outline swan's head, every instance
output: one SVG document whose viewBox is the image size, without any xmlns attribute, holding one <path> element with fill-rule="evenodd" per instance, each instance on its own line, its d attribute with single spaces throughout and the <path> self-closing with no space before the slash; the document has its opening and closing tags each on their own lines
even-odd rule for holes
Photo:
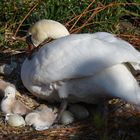
<svg viewBox="0 0 140 140">
<path fill-rule="evenodd" d="M 16 92 L 16 88 L 11 86 L 7 86 L 4 91 L 4 99 L 11 98 L 15 98 Z"/>
<path fill-rule="evenodd" d="M 30 45 L 34 45 L 32 46 L 36 47 L 43 42 L 48 38 L 56 39 L 61 37 L 69 35 L 69 33 L 65 26 L 60 23 L 56 21 L 43 19 L 44 20 L 41 20 L 37 22 L 32 26 L 31 27 L 29 30 L 29 36 L 27 36 L 26 40 L 29 46 Z"/>
</svg>

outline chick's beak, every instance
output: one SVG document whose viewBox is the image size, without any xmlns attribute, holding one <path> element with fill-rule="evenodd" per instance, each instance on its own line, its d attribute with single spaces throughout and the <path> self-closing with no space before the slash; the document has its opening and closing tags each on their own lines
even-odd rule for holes
<svg viewBox="0 0 140 140">
<path fill-rule="evenodd" d="M 3 100 L 4 98 L 4 100 L 7 99 L 8 96 L 4 96 Z"/>
</svg>

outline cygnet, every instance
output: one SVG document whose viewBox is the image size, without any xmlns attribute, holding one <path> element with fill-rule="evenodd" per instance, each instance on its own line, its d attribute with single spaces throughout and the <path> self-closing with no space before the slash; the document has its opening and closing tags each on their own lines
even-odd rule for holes
<svg viewBox="0 0 140 140">
<path fill-rule="evenodd" d="M 30 113 L 26 115 L 25 119 L 26 123 L 26 124 L 31 126 L 32 125 L 35 129 L 39 131 L 43 130 L 48 129 L 51 127 L 54 122 L 57 116 L 57 114 L 50 108 L 45 105 L 41 105 L 41 106 L 37 108 L 37 109 Z"/>
<path fill-rule="evenodd" d="M 15 98 L 16 94 L 16 88 L 11 86 L 7 86 L 4 90 L 4 96 L 1 102 L 1 110 L 6 114 L 17 114 L 24 115 L 26 114 L 31 110 L 21 102 Z"/>
</svg>

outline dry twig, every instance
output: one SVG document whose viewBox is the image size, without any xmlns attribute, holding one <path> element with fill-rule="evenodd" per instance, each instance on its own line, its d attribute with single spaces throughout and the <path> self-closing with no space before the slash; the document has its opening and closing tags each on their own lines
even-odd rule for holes
<svg viewBox="0 0 140 140">
<path fill-rule="evenodd" d="M 86 12 L 95 1 L 96 0 L 93 0 L 85 9 L 79 16 L 78 18 L 70 29 L 69 31 L 70 31 L 74 28 L 76 24 L 80 19 Z"/>
<path fill-rule="evenodd" d="M 25 20 L 31 13 L 38 5 L 38 3 L 34 5 L 25 16 L 21 22 L 20 23 L 16 30 L 14 35 L 13 38 L 14 39 L 16 39 L 17 31 L 18 33 L 19 29 Z"/>
<path fill-rule="evenodd" d="M 113 3 L 109 3 L 109 4 L 104 6 L 104 5 L 101 6 L 94 9 L 94 11 L 89 18 L 85 21 L 83 25 L 79 27 L 74 29 L 70 32 L 75 33 L 81 32 L 79 31 L 83 28 L 84 28 L 93 17 L 94 16 L 104 10 L 111 7 L 115 6 L 128 5 L 140 5 L 140 4 L 136 3 L 121 3 L 111 2 Z M 84 15 L 83 13 L 82 16 Z"/>
</svg>

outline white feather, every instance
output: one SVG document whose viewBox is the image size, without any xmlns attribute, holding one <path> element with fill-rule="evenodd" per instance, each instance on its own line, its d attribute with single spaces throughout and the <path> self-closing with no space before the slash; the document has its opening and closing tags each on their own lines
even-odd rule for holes
<svg viewBox="0 0 140 140">
<path fill-rule="evenodd" d="M 21 78 L 25 87 L 31 92 L 36 95 L 50 101 L 55 100 L 59 100 L 59 98 L 68 98 L 68 100 L 77 102 L 80 101 L 92 103 L 98 98 L 106 96 L 113 96 L 118 97 L 137 104 L 139 103 L 139 88 L 137 83 L 135 79 L 129 71 L 125 66 L 120 64 L 127 62 L 140 64 L 140 53 L 131 45 L 127 42 L 109 33 L 103 32 L 99 32 L 92 34 L 74 34 L 62 37 L 50 43 L 46 44 L 35 53 L 34 52 L 33 56 L 31 60 L 27 59 L 23 63 L 21 71 Z M 54 91 L 58 91 L 58 93 Z"/>
</svg>

